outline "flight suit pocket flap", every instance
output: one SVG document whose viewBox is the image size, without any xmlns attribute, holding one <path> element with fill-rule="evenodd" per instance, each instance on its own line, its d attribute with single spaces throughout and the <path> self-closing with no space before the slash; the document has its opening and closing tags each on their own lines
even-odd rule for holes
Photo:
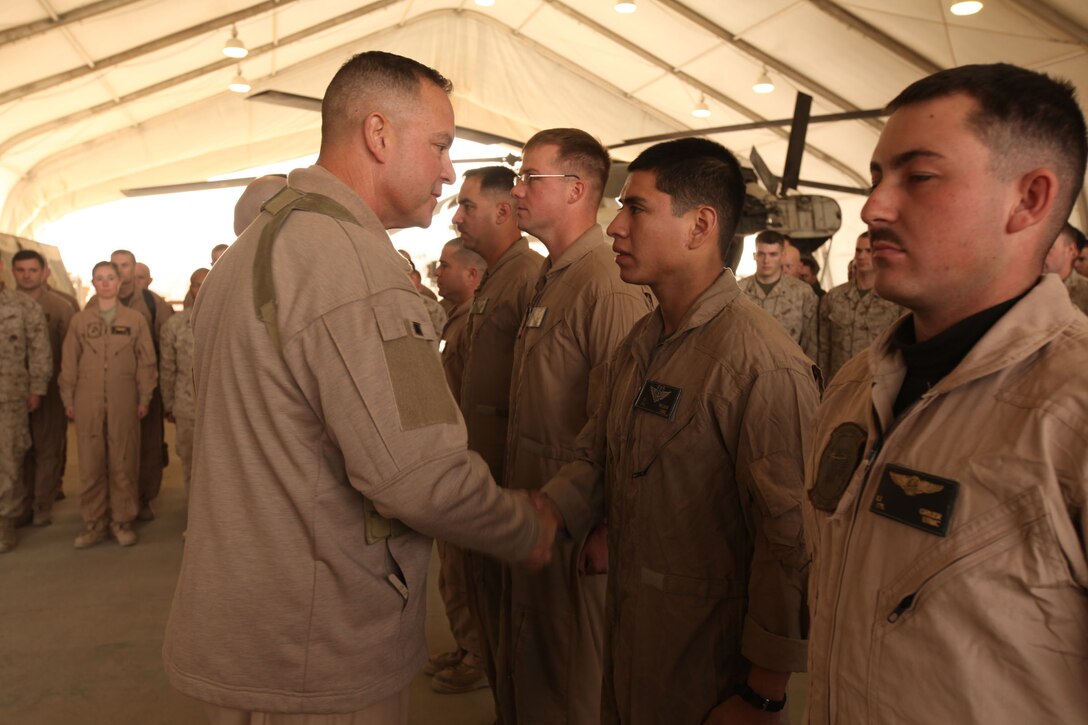
<svg viewBox="0 0 1088 725">
<path fill-rule="evenodd" d="M 408 431 L 439 423 L 452 424 L 458 421 L 458 411 L 448 388 L 437 350 L 433 342 L 433 327 L 429 321 L 418 321 L 405 316 L 405 312 L 399 307 L 383 306 L 374 308 L 391 385 L 403 430 Z"/>
<path fill-rule="evenodd" d="M 667 574 L 643 567 L 641 571 L 641 580 L 642 584 L 665 593 L 718 599 L 745 596 L 748 587 L 743 583 L 725 579 L 707 579 L 670 574 Z"/>
<path fill-rule="evenodd" d="M 387 342 L 408 336 L 418 339 L 432 341 L 437 338 L 433 325 L 422 311 L 417 312 L 394 306 L 380 306 L 373 309 L 382 339 Z"/>
</svg>

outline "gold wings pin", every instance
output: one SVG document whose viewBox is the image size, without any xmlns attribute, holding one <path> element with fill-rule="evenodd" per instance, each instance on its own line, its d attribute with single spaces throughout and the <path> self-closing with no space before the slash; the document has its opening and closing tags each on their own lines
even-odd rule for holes
<svg viewBox="0 0 1088 725">
<path fill-rule="evenodd" d="M 907 496 L 915 496 L 921 494 L 931 494 L 936 493 L 944 489 L 944 485 L 931 482 L 914 475 L 907 475 L 891 471 L 889 473 L 892 480 Z"/>
</svg>

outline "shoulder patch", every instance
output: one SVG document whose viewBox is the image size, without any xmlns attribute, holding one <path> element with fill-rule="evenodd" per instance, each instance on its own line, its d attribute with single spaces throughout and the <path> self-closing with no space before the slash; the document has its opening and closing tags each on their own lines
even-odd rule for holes
<svg viewBox="0 0 1088 725">
<path fill-rule="evenodd" d="M 458 412 L 448 387 L 430 325 L 397 307 L 378 307 L 374 310 L 382 340 L 383 351 L 402 428 L 406 431 L 442 423 L 456 423 Z"/>
<path fill-rule="evenodd" d="M 867 432 L 857 423 L 844 423 L 835 429 L 820 456 L 814 484 L 808 493 L 811 502 L 818 509 L 825 511 L 834 511 L 863 457 L 867 440 Z"/>
</svg>

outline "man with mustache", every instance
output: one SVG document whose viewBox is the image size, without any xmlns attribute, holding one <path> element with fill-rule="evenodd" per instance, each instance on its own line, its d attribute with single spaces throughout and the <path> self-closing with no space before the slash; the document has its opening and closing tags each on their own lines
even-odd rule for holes
<svg viewBox="0 0 1088 725">
<path fill-rule="evenodd" d="M 1088 320 L 1074 308 L 1057 276 L 1039 274 L 1045 254 L 1068 217 L 1083 181 L 1087 154 L 1085 121 L 1070 84 L 1009 64 L 947 69 L 916 82 L 896 97 L 871 161 L 873 188 L 861 214 L 870 231 L 876 269 L 875 292 L 911 312 L 841 369 L 823 395 L 808 472 L 805 531 L 812 549 L 809 713 L 811 723 L 1012 723 L 1082 721 L 1088 708 L 1088 445 Z"/>
</svg>

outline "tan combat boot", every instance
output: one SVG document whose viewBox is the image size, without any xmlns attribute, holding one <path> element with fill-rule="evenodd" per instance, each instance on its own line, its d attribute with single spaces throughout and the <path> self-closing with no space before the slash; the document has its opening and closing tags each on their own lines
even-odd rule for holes
<svg viewBox="0 0 1088 725">
<path fill-rule="evenodd" d="M 5 553 L 15 548 L 17 543 L 17 535 L 15 529 L 15 521 L 5 518 L 0 518 L 0 553 Z"/>
<path fill-rule="evenodd" d="M 431 686 L 432 691 L 441 694 L 460 694 L 487 687 L 488 683 L 486 675 L 482 667 L 469 661 L 468 656 L 459 663 L 453 667 L 439 671 L 432 677 Z"/>
<path fill-rule="evenodd" d="M 120 546 L 125 547 L 131 546 L 137 544 L 137 537 L 135 533 L 132 529 L 130 523 L 124 522 L 114 522 L 110 524 L 110 530 L 113 536 Z"/>
<path fill-rule="evenodd" d="M 430 657 L 423 670 L 423 675 L 432 676 L 443 670 L 455 667 L 461 662 L 466 653 L 464 650 L 456 650 L 437 654 Z"/>
<path fill-rule="evenodd" d="M 78 549 L 84 549 L 95 545 L 105 540 L 107 536 L 108 529 L 103 522 L 88 522 L 82 532 L 74 539 L 74 547 Z"/>
<path fill-rule="evenodd" d="M 52 524 L 51 515 L 51 511 L 49 510 L 35 508 L 33 514 L 32 525 L 36 527 L 48 526 Z"/>
</svg>

